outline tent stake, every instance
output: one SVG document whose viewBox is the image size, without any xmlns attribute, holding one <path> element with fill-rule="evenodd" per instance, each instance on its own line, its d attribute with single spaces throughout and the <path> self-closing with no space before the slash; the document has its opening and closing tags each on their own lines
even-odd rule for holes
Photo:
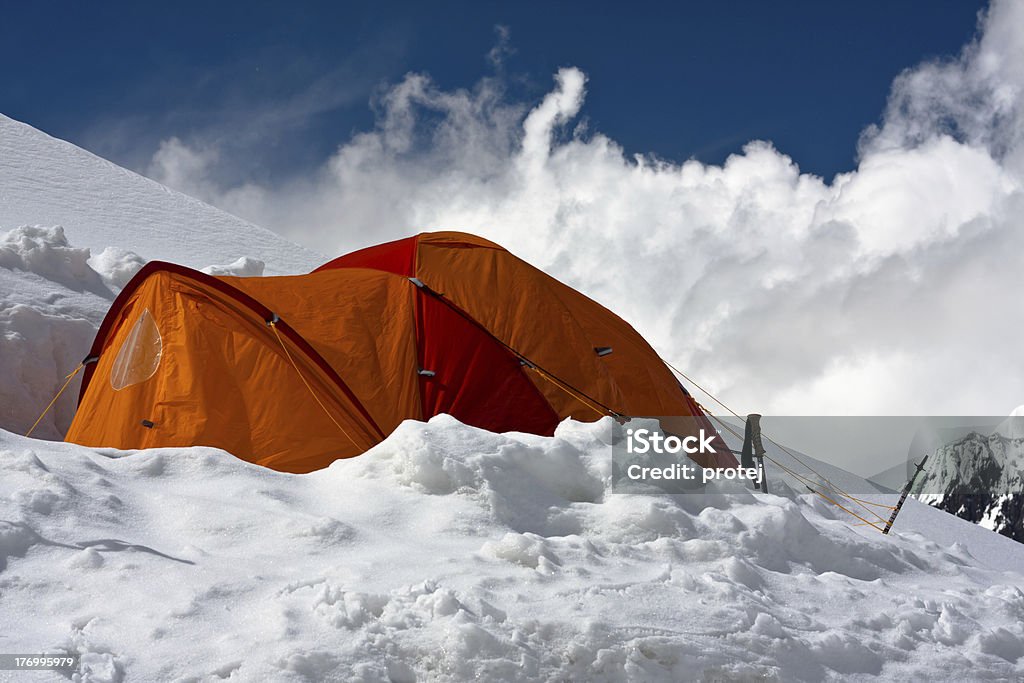
<svg viewBox="0 0 1024 683">
<path fill-rule="evenodd" d="M 918 475 L 923 469 L 928 458 L 927 454 L 921 462 L 916 464 L 916 469 L 912 474 L 902 492 L 901 496 L 886 525 L 882 533 L 887 535 L 892 527 L 906 499 L 907 498 Z"/>
</svg>

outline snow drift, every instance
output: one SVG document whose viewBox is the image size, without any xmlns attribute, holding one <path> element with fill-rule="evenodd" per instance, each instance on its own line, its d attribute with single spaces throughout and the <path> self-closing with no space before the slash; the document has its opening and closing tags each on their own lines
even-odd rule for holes
<svg viewBox="0 0 1024 683">
<path fill-rule="evenodd" d="M 609 419 L 596 424 L 564 423 L 553 438 L 484 432 L 442 416 L 427 424 L 408 422 L 371 452 L 309 475 L 277 474 L 207 448 L 125 453 L 38 442 L 0 433 L 0 577 L 6 650 L 80 653 L 82 680 L 471 680 L 822 680 L 840 677 L 1003 679 L 1024 676 L 1024 576 L 996 569 L 962 545 L 943 546 L 928 539 L 928 527 L 960 525 L 992 542 L 973 551 L 1021 563 L 1024 547 L 917 503 L 893 538 L 855 529 L 832 508 L 802 497 L 727 495 L 646 496 L 611 494 L 609 441 L 617 429 Z"/>
<path fill-rule="evenodd" d="M 101 273 L 90 266 L 90 250 L 70 245 L 61 227 L 25 226 L 0 234 L 0 375 L 8 379 L 0 385 L 0 427 L 23 433 L 30 427 L 63 382 L 64 375 L 72 371 L 83 358 L 114 295 L 109 283 L 120 278 L 119 272 L 132 258 L 110 259 L 108 252 L 97 266 L 106 269 Z M 38 434 L 47 438 L 59 438 L 70 423 L 75 404 L 72 397 L 77 391 L 77 382 L 71 392 L 56 405 L 52 415 L 40 426 Z"/>
</svg>

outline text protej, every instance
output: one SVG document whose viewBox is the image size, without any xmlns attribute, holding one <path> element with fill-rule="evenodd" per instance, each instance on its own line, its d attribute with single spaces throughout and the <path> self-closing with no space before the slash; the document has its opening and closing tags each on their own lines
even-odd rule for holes
<svg viewBox="0 0 1024 683">
<path fill-rule="evenodd" d="M 757 468 L 706 468 L 691 464 L 683 464 L 677 463 L 668 466 L 654 467 L 631 464 L 626 469 L 626 476 L 630 479 L 638 481 L 670 481 L 677 480 L 695 481 L 699 479 L 703 485 L 714 480 L 743 480 L 761 483 L 761 471 Z"/>
</svg>

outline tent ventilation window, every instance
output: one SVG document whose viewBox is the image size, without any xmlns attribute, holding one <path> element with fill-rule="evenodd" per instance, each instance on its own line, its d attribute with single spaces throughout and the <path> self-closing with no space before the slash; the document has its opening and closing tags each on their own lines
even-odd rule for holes
<svg viewBox="0 0 1024 683">
<path fill-rule="evenodd" d="M 159 365 L 162 352 L 162 341 L 160 333 L 148 309 L 142 313 L 119 350 L 110 373 L 110 382 L 113 389 L 118 390 L 145 381 L 154 375 Z"/>
</svg>

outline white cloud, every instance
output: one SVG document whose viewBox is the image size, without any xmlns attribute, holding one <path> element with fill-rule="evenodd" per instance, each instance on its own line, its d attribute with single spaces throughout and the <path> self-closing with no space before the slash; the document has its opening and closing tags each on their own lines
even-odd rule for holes
<svg viewBox="0 0 1024 683">
<path fill-rule="evenodd" d="M 896 78 L 882 122 L 862 135 L 858 168 L 829 181 L 800 172 L 796 162 L 768 143 L 754 141 L 719 167 L 691 161 L 679 165 L 644 156 L 628 158 L 614 141 L 579 124 L 587 78 L 575 67 L 559 70 L 552 91 L 532 107 L 507 100 L 500 77 L 483 80 L 471 90 L 443 91 L 425 75 L 411 74 L 379 97 L 375 129 L 349 138 L 317 175 L 280 187 L 186 187 L 199 196 L 329 254 L 430 229 L 464 229 L 493 239 L 624 315 L 664 353 L 741 410 L 771 413 L 1003 413 L 1024 401 L 1024 363 L 1019 352 L 1024 316 L 1024 193 L 1024 3 L 999 0 L 982 20 L 978 38 L 955 59 L 916 66 Z M 169 142 L 157 156 L 175 153 L 176 163 L 155 159 L 156 178 L 176 184 L 174 169 L 208 157 L 206 152 L 177 149 Z M 203 178 L 202 168 L 191 167 L 187 177 Z"/>
<path fill-rule="evenodd" d="M 208 171 L 219 160 L 220 154 L 216 148 L 206 147 L 202 149 L 188 146 L 175 136 L 161 142 L 146 171 L 146 175 L 158 179 L 163 184 L 194 196 L 204 195 L 211 198 L 216 198 L 216 194 L 211 195 L 210 179 Z"/>
</svg>

